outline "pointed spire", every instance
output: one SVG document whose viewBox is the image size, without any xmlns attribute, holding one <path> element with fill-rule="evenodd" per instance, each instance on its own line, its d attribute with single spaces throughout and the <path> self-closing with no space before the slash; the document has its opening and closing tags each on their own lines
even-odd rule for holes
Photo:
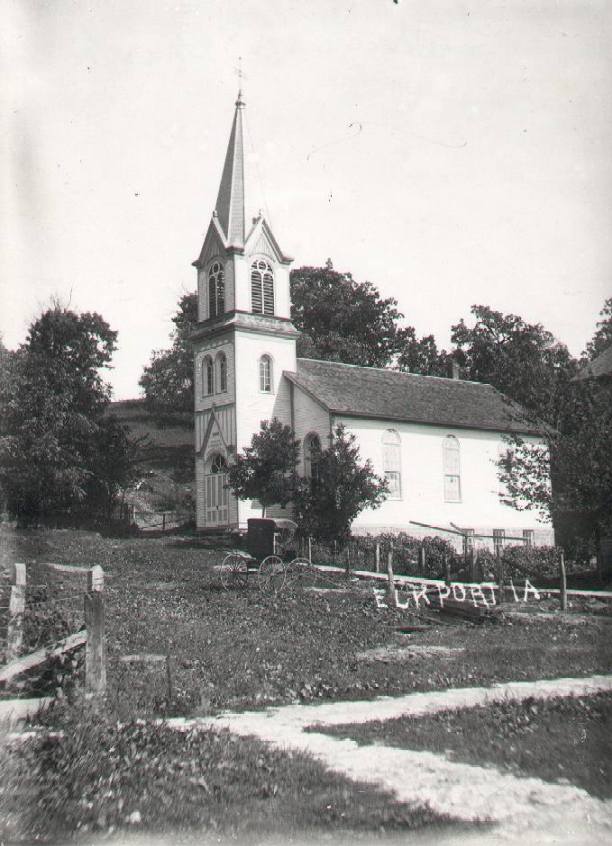
<svg viewBox="0 0 612 846">
<path fill-rule="evenodd" d="M 242 99 L 242 92 L 238 91 L 235 112 L 218 195 L 215 210 L 217 217 L 225 235 L 229 246 L 243 247 L 245 239 L 245 203 L 244 180 L 244 165 L 242 111 L 245 105 Z"/>
</svg>

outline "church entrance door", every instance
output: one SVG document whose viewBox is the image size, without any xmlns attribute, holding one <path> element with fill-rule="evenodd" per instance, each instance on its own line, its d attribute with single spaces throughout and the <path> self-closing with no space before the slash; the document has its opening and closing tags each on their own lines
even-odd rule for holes
<svg viewBox="0 0 612 846">
<path fill-rule="evenodd" d="M 228 526 L 229 521 L 229 491 L 227 487 L 227 461 L 221 454 L 214 454 L 209 461 L 209 471 L 205 476 L 205 491 L 206 527 Z"/>
</svg>

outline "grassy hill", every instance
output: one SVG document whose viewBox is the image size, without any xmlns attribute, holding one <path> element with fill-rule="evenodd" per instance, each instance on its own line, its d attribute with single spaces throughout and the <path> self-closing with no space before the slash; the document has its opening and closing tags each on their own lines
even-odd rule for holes
<svg viewBox="0 0 612 846">
<path fill-rule="evenodd" d="M 125 502 L 135 507 L 137 522 L 143 527 L 149 526 L 153 527 L 159 522 L 155 516 L 170 511 L 190 512 L 194 498 L 194 466 L 193 415 L 186 413 L 168 414 L 162 418 L 148 411 L 142 398 L 111 402 L 110 412 L 128 428 L 130 439 L 138 442 L 137 459 L 138 476 L 135 485 L 126 493 Z"/>
</svg>

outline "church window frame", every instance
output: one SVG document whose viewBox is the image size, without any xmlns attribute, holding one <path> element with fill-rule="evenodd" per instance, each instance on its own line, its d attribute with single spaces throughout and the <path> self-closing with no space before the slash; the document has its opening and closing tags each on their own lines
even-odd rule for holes
<svg viewBox="0 0 612 846">
<path fill-rule="evenodd" d="M 443 465 L 444 501 L 448 503 L 462 503 L 461 466 L 460 445 L 459 441 L 455 435 L 449 434 L 443 440 L 442 446 L 443 456 Z"/>
<path fill-rule="evenodd" d="M 320 436 L 315 432 L 309 432 L 304 439 L 303 445 L 304 459 L 304 477 L 310 480 L 311 487 L 316 487 L 320 480 L 320 469 L 319 464 L 321 457 L 322 450 Z"/>
<path fill-rule="evenodd" d="M 259 358 L 259 389 L 261 393 L 272 394 L 273 392 L 272 388 L 273 384 L 272 378 L 273 374 L 273 365 L 271 356 L 266 353 Z"/>
<path fill-rule="evenodd" d="M 212 318 L 225 313 L 225 283 L 224 268 L 222 263 L 219 259 L 215 259 L 209 266 L 207 275 L 208 289 L 208 317 Z"/>
<path fill-rule="evenodd" d="M 250 276 L 251 282 L 251 309 L 252 313 L 260 314 L 272 317 L 275 313 L 275 289 L 274 270 L 272 265 L 268 259 L 261 257 L 256 257 L 251 262 L 250 268 L 251 272 Z"/>
<path fill-rule="evenodd" d="M 390 499 L 398 500 L 402 499 L 401 449 L 401 437 L 398 431 L 394 429 L 385 429 L 381 437 L 383 456 L 383 474 L 388 484 Z"/>
<path fill-rule="evenodd" d="M 228 388 L 227 375 L 227 355 L 223 352 L 219 352 L 216 358 L 218 381 L 217 379 L 218 393 L 226 393 Z"/>
<path fill-rule="evenodd" d="M 206 355 L 202 362 L 202 390 L 203 396 L 211 396 L 214 392 L 214 365 L 212 357 L 210 355 Z"/>
</svg>

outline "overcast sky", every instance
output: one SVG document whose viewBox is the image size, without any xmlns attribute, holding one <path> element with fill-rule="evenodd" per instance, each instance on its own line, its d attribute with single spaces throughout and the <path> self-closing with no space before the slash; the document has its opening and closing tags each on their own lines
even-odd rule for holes
<svg viewBox="0 0 612 846">
<path fill-rule="evenodd" d="M 29 323 L 54 294 L 78 310 L 98 310 L 120 335 L 111 378 L 117 399 L 139 395 L 137 381 L 152 349 L 166 347 L 178 296 L 195 288 L 194 258 L 198 255 L 216 196 L 236 98 L 238 56 L 244 57 L 247 138 L 247 199 L 251 212 L 262 206 L 284 251 L 296 257 L 294 266 L 322 264 L 330 256 L 336 268 L 377 284 L 383 296 L 395 296 L 408 322 L 447 345 L 450 327 L 477 302 L 542 323 L 578 354 L 591 334 L 605 297 L 612 295 L 612 3 L 605 0 L 473 0 L 299 0 L 148 0 L 3 0 L 2 11 L 1 161 L 0 332 L 9 348 L 23 341 Z"/>
</svg>

